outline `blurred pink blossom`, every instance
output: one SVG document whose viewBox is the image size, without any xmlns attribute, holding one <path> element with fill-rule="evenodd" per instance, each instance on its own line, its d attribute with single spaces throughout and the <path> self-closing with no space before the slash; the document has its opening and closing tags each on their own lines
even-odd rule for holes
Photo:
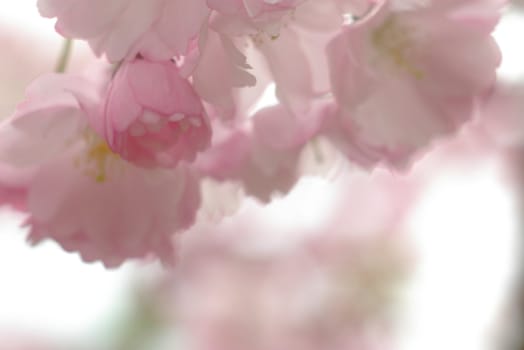
<svg viewBox="0 0 524 350">
<path fill-rule="evenodd" d="M 284 249 L 258 250 L 253 242 L 270 234 L 271 227 L 270 218 L 261 207 L 246 211 L 218 225 L 198 225 L 180 240 L 180 261 L 173 274 L 167 277 L 170 282 L 165 297 L 170 308 L 163 311 L 172 314 L 174 324 L 180 331 L 189 349 L 360 349 L 394 349 L 395 304 L 400 301 L 398 292 L 412 258 L 402 235 L 403 223 L 415 198 L 416 189 L 411 182 L 385 174 L 370 179 L 363 176 L 346 176 L 334 184 L 339 190 L 339 201 L 331 221 L 311 231 L 292 234 L 293 229 L 278 234 L 300 237 L 297 243 Z M 390 207 L 386 204 L 396 201 L 399 195 L 404 197 L 404 205 Z M 370 211 L 377 208 L 379 213 L 371 219 Z"/>
</svg>

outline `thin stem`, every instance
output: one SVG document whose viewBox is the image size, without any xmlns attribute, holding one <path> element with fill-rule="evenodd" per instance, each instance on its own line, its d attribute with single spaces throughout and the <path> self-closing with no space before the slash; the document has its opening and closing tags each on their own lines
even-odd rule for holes
<svg viewBox="0 0 524 350">
<path fill-rule="evenodd" d="M 72 50 L 73 40 L 71 39 L 65 39 L 63 43 L 62 49 L 59 58 L 55 67 L 55 72 L 58 73 L 64 73 L 66 70 L 71 54 Z"/>
<path fill-rule="evenodd" d="M 114 77 L 117 73 L 121 66 L 123 62 L 124 61 L 120 61 L 118 62 L 113 64 L 112 73 L 112 77 Z"/>
<path fill-rule="evenodd" d="M 314 156 L 316 161 L 319 163 L 325 162 L 324 161 L 324 156 L 322 151 L 322 147 L 319 142 L 319 140 L 318 138 L 314 138 L 310 141 Z"/>
</svg>

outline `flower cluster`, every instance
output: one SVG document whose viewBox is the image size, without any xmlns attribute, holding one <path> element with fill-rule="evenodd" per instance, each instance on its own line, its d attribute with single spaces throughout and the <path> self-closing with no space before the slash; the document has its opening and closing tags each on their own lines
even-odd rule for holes
<svg viewBox="0 0 524 350">
<path fill-rule="evenodd" d="M 177 338 L 185 349 L 296 349 L 395 350 L 395 336 L 401 326 L 398 311 L 405 301 L 405 282 L 412 276 L 411 264 L 417 260 L 407 241 L 407 224 L 420 189 L 416 182 L 393 176 L 379 171 L 371 176 L 361 172 L 341 175 L 330 185 L 337 189 L 334 200 L 338 204 L 332 212 L 330 221 L 302 227 L 296 222 L 285 229 L 274 230 L 275 223 L 265 207 L 257 206 L 246 208 L 234 217 L 216 224 L 198 224 L 180 239 L 180 261 L 173 271 L 164 271 L 158 280 L 151 280 L 151 270 L 140 279 L 153 287 L 148 293 L 141 292 L 141 301 L 147 308 L 143 314 L 152 315 L 157 324 L 168 325 L 167 331 L 160 327 L 146 336 L 145 344 L 153 343 L 150 339 L 167 338 L 176 329 Z M 292 244 L 267 244 L 269 236 L 296 237 Z M 172 341 L 159 349 L 173 349 Z M 398 195 L 404 195 L 404 203 L 398 203 Z"/>
<path fill-rule="evenodd" d="M 0 204 L 9 204 L 26 215 L 30 241 L 35 243 L 50 237 L 67 250 L 79 252 L 85 261 L 101 261 L 107 266 L 117 266 L 129 258 L 140 258 L 152 254 L 168 264 L 173 258 L 172 235 L 192 227 L 207 203 L 204 182 L 211 179 L 216 186 L 235 184 L 246 194 L 268 203 L 275 193 L 286 194 L 303 175 L 327 168 L 339 154 L 361 167 L 405 168 L 436 138 L 452 133 L 476 114 L 495 82 L 495 71 L 501 60 L 499 49 L 491 34 L 500 17 L 503 0 L 176 0 L 38 0 L 40 15 L 56 19 L 56 31 L 66 38 L 86 41 L 96 55 L 106 59 L 82 73 L 54 73 L 33 81 L 13 115 L 0 124 Z M 269 102 L 262 97 L 274 91 L 274 101 Z"/>
</svg>

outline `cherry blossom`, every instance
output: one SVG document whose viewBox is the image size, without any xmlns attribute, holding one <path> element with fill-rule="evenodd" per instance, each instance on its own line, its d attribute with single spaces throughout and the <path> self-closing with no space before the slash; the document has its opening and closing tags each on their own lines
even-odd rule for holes
<svg viewBox="0 0 524 350">
<path fill-rule="evenodd" d="M 298 119 L 290 110 L 280 105 L 263 109 L 245 124 L 232 130 L 225 130 L 216 137 L 214 145 L 197 160 L 196 166 L 203 176 L 208 176 L 220 181 L 239 181 L 247 194 L 254 196 L 264 202 L 269 202 L 275 193 L 285 194 L 290 191 L 303 174 L 307 174 L 308 170 L 304 165 L 308 156 L 315 157 L 316 148 L 308 146 L 321 129 L 324 116 L 325 105 L 319 104 L 310 113 Z"/>
<path fill-rule="evenodd" d="M 31 242 L 52 238 L 68 250 L 79 251 L 85 261 L 99 260 L 108 266 L 115 266 L 130 258 L 140 258 L 152 254 L 167 262 L 173 258 L 172 235 L 190 229 L 207 212 L 206 203 L 211 203 L 213 212 L 231 215 L 247 195 L 268 204 L 276 195 L 286 195 L 303 176 L 339 173 L 353 167 L 342 167 L 341 154 L 351 163 L 368 170 L 383 167 L 408 170 L 414 159 L 444 136 L 450 137 L 467 122 L 486 115 L 501 55 L 492 34 L 506 1 L 500 0 L 202 0 L 187 1 L 177 0 L 38 0 L 37 5 L 42 16 L 56 19 L 56 30 L 64 37 L 86 41 L 97 56 L 106 61 L 102 72 L 46 75 L 32 84 L 14 114 L 0 127 L 0 202 L 27 214 Z"/>
<path fill-rule="evenodd" d="M 210 10 L 206 5 L 204 0 L 187 1 L 183 0 L 152 0 L 148 1 L 134 0 L 118 0 L 109 2 L 102 0 L 93 1 L 89 0 L 38 0 L 38 6 L 42 16 L 57 19 L 56 26 L 57 31 L 66 37 L 86 40 L 98 56 L 104 54 L 112 62 L 117 62 L 125 58 L 134 58 L 138 52 L 149 58 L 160 59 L 168 59 L 177 54 L 186 54 L 190 41 L 197 37 L 201 28 L 205 23 Z"/>
<path fill-rule="evenodd" d="M 490 35 L 500 16 L 501 1 L 450 1 L 434 3 L 420 2 L 408 7 L 409 1 L 382 1 L 365 18 L 344 28 L 330 44 L 328 50 L 333 91 L 339 105 L 339 120 L 334 128 L 346 134 L 345 138 L 366 152 L 371 163 L 382 162 L 403 167 L 413 154 L 433 141 L 436 137 L 451 133 L 472 117 L 480 97 L 489 90 L 495 80 L 495 71 L 501 59 L 498 47 Z"/>
<path fill-rule="evenodd" d="M 94 123 L 105 137 L 111 149 L 125 159 L 141 166 L 155 166 L 172 167 L 182 160 L 191 161 L 195 159 L 196 153 L 205 149 L 209 144 L 211 133 L 208 120 L 201 101 L 188 80 L 180 76 L 177 66 L 172 61 L 153 62 L 143 59 L 136 59 L 121 66 L 109 86 L 102 115 L 92 117 L 98 121 Z"/>
<path fill-rule="evenodd" d="M 97 85 L 84 77 L 49 75 L 41 78 L 28 87 L 25 99 L 14 114 L 1 125 L 0 161 L 3 165 L 0 178 L 3 195 L 7 191 L 11 198 L 16 194 L 15 208 L 28 214 L 29 240 L 35 244 L 47 238 L 55 240 L 66 250 L 79 252 L 84 261 L 102 261 L 107 267 L 115 267 L 130 258 L 141 258 L 153 253 L 167 263 L 172 262 L 173 249 L 170 240 L 171 235 L 190 226 L 194 221 L 200 201 L 198 179 L 188 165 L 181 164 L 175 169 L 144 169 L 127 162 L 113 152 L 104 140 L 90 127 L 87 115 L 76 96 L 82 95 L 83 103 L 96 96 Z M 18 183 L 7 180 L 18 174 Z"/>
</svg>

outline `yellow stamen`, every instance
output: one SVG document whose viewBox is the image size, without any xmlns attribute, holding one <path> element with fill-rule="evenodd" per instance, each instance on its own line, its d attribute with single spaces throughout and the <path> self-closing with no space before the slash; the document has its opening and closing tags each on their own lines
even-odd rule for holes
<svg viewBox="0 0 524 350">
<path fill-rule="evenodd" d="M 407 29 L 399 24 L 395 18 L 396 17 L 390 17 L 378 28 L 374 30 L 371 36 L 371 40 L 374 46 L 381 55 L 390 59 L 393 64 L 415 77 L 417 79 L 422 79 L 424 75 L 423 71 L 415 66 L 412 61 L 408 58 L 408 50 L 413 47 L 413 41 Z"/>
<path fill-rule="evenodd" d="M 85 174 L 93 178 L 97 183 L 103 183 L 107 181 L 108 175 L 108 168 L 111 163 L 121 159 L 118 155 L 114 153 L 103 139 L 90 130 L 86 130 L 83 134 L 86 146 L 86 152 L 82 159 L 77 160 L 76 164 L 85 168 Z"/>
</svg>

